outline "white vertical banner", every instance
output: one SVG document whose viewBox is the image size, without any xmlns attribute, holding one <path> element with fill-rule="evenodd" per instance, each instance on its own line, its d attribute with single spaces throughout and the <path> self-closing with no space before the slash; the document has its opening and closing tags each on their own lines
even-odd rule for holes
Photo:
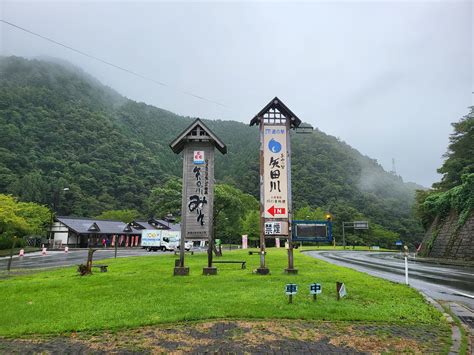
<svg viewBox="0 0 474 355">
<path fill-rule="evenodd" d="M 248 235 L 242 235 L 242 249 L 247 249 L 248 247 Z"/>
<path fill-rule="evenodd" d="M 264 217 L 269 219 L 274 218 L 281 219 L 288 218 L 288 165 L 287 142 L 288 133 L 286 125 L 265 125 L 263 128 L 263 140 L 264 170 L 263 182 L 264 186 Z"/>
</svg>

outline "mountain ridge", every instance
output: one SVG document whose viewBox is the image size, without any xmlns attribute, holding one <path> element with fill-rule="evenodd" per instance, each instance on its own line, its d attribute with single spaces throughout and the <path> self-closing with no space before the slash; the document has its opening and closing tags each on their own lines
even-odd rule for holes
<svg viewBox="0 0 474 355">
<path fill-rule="evenodd" d="M 146 214 L 145 203 L 151 189 L 161 184 L 172 176 L 181 176 L 181 157 L 174 155 L 168 145 L 194 118 L 181 116 L 145 103 L 128 99 L 79 69 L 75 71 L 58 63 L 14 57 L 1 57 L 0 62 L 0 125 L 5 136 L 0 145 L 0 192 L 14 194 L 22 199 L 56 206 L 61 213 L 73 213 L 88 216 L 100 213 L 105 209 L 136 208 Z M 348 144 L 315 128 L 312 134 L 299 135 L 291 132 L 293 161 L 293 201 L 296 209 L 303 206 L 322 207 L 348 217 L 355 215 L 351 208 L 408 237 L 422 233 L 411 211 L 415 189 L 424 187 L 405 182 L 399 177 L 386 172 L 375 160 L 363 155 Z M 203 120 L 228 146 L 227 156 L 216 155 L 216 178 L 218 182 L 228 183 L 258 197 L 259 142 L 258 129 L 237 121 Z M 68 185 L 70 189 L 67 198 L 60 192 L 59 187 Z"/>
</svg>

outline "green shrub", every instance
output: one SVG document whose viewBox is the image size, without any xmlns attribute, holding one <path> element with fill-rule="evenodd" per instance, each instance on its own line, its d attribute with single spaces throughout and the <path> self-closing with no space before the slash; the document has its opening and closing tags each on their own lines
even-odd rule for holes
<svg viewBox="0 0 474 355">
<path fill-rule="evenodd" d="M 13 242 L 13 238 L 11 237 L 0 237 L 0 250 L 4 249 L 8 249 L 12 248 Z M 15 246 L 18 247 L 24 247 L 26 244 L 25 240 L 21 238 L 17 238 L 16 241 Z"/>
<path fill-rule="evenodd" d="M 451 211 L 455 211 L 459 216 L 458 223 L 458 227 L 462 226 L 468 218 L 471 213 L 474 209 L 474 174 L 466 174 L 462 176 L 462 184 L 454 187 L 449 190 L 443 192 L 433 191 L 427 193 L 423 192 L 418 192 L 418 205 L 417 212 L 423 223 L 426 229 L 434 220 L 437 216 L 441 219 L 445 218 Z"/>
</svg>

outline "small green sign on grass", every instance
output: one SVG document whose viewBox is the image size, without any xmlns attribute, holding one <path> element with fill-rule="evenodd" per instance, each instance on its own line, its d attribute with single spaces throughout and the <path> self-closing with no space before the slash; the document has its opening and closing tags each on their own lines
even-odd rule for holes
<svg viewBox="0 0 474 355">
<path fill-rule="evenodd" d="M 292 303 L 292 299 L 293 295 L 296 295 L 298 287 L 297 284 L 286 284 L 285 288 L 285 292 L 289 297 L 289 303 Z"/>
<path fill-rule="evenodd" d="M 322 289 L 321 284 L 317 283 L 314 283 L 310 284 L 310 293 L 313 297 L 314 302 L 317 298 L 317 294 L 321 294 L 322 293 Z"/>
</svg>

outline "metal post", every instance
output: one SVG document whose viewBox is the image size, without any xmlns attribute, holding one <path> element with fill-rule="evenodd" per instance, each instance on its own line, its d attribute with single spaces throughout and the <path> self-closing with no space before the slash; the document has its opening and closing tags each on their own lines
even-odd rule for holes
<svg viewBox="0 0 474 355">
<path fill-rule="evenodd" d="M 207 252 L 208 256 L 208 268 L 210 268 L 212 267 L 213 253 L 213 242 L 214 242 L 213 238 L 211 238 L 208 243 L 208 248 Z"/>
<path fill-rule="evenodd" d="M 291 143 L 289 131 L 291 126 L 290 120 L 288 117 L 286 120 L 286 142 L 287 150 L 286 154 L 287 164 L 288 188 L 288 239 L 289 243 L 288 256 L 288 269 L 284 270 L 288 273 L 297 274 L 298 270 L 294 268 L 293 242 L 292 241 L 292 196 L 291 162 Z"/>
<path fill-rule="evenodd" d="M 114 238 L 115 238 L 114 240 L 115 254 L 115 258 L 117 258 L 118 244 L 118 239 L 119 241 L 118 235 L 115 235 Z"/>
<path fill-rule="evenodd" d="M 186 202 L 183 197 L 186 196 L 187 167 L 188 159 L 188 147 L 186 146 L 183 152 L 183 168 L 182 191 L 182 204 L 181 209 L 182 213 L 181 230 L 180 251 L 179 264 L 179 268 L 175 267 L 174 271 L 174 275 L 189 275 L 189 270 L 185 271 L 184 267 L 185 247 L 186 229 L 187 209 Z"/>
<path fill-rule="evenodd" d="M 404 248 L 404 252 L 405 270 L 405 284 L 408 285 L 408 260 L 407 262 L 408 254 L 408 248 L 405 244 Z"/>
<path fill-rule="evenodd" d="M 346 246 L 345 241 L 345 236 L 344 221 L 342 224 L 343 240 L 343 248 L 345 251 Z"/>
<path fill-rule="evenodd" d="M 405 284 L 407 285 L 409 284 L 408 279 L 408 266 L 407 257 L 405 256 L 404 260 L 405 258 Z"/>
<path fill-rule="evenodd" d="M 263 275 L 269 273 L 269 271 L 265 264 L 265 237 L 264 232 L 265 224 L 265 220 L 264 213 L 265 215 L 264 204 L 264 142 L 264 126 L 263 117 L 261 118 L 259 127 L 260 133 L 260 266 L 257 270 L 258 273 Z"/>
</svg>

